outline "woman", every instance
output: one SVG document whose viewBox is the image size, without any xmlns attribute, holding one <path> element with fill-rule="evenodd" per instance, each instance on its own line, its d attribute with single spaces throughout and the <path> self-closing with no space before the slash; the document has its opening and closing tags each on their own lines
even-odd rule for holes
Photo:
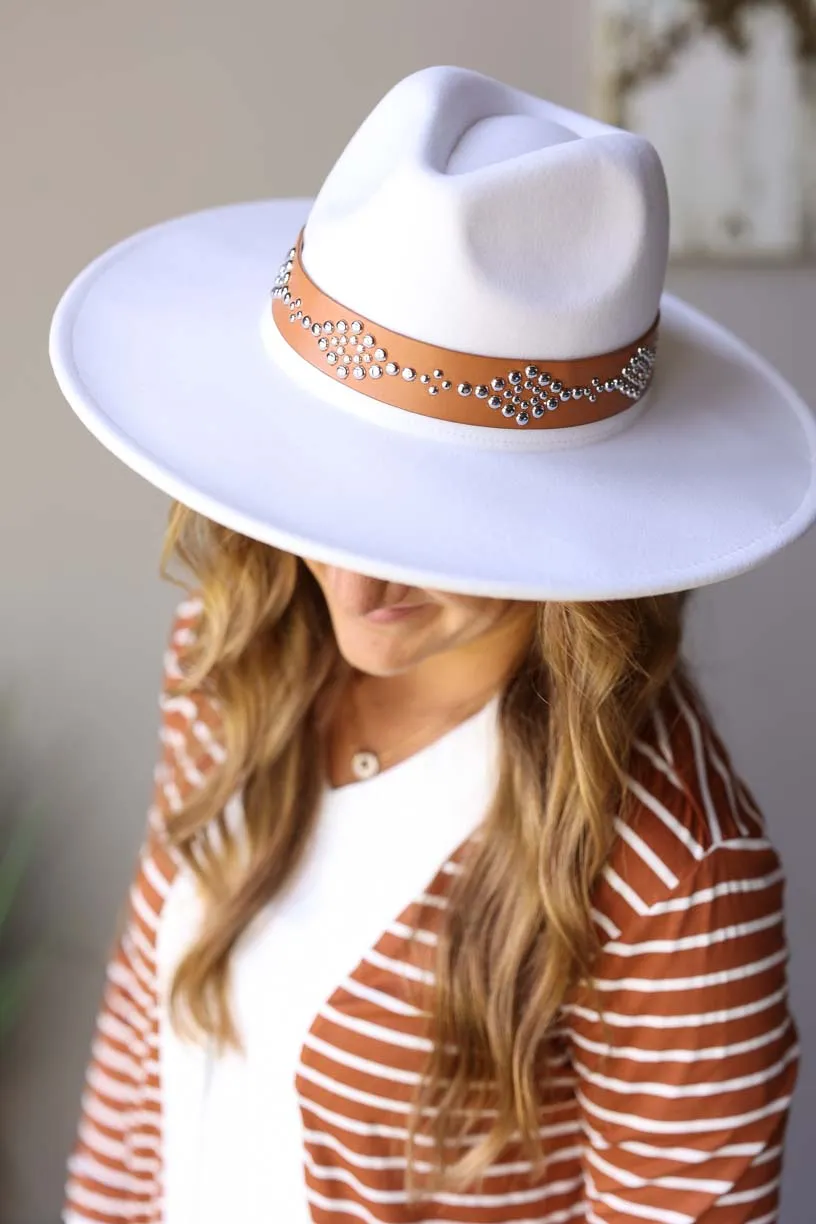
<svg viewBox="0 0 816 1224">
<path fill-rule="evenodd" d="M 814 517 L 814 426 L 792 390 L 730 336 L 663 293 L 668 215 L 659 161 L 647 143 L 458 69 L 431 69 L 400 83 L 360 128 L 311 207 L 281 201 L 198 214 L 138 236 L 80 276 L 56 314 L 51 351 L 63 390 L 86 422 L 125 461 L 176 497 L 165 556 L 182 564 L 188 586 L 168 653 L 156 798 L 123 932 L 110 966 L 69 1185 L 65 1221 L 237 1221 L 548 1222 L 723 1224 L 777 1220 L 783 1137 L 797 1069 L 796 1029 L 788 1009 L 781 867 L 752 798 L 734 770 L 680 662 L 683 591 L 749 568 L 801 533 Z M 270 231 L 295 233 L 309 219 L 283 265 L 264 322 L 266 354 L 247 332 Z"/>
</svg>

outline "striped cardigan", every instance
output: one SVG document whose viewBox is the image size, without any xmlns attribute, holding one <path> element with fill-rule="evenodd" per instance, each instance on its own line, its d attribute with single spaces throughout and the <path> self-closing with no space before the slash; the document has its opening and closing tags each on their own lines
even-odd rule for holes
<svg viewBox="0 0 816 1224">
<path fill-rule="evenodd" d="M 399 917 L 322 1007 L 304 1040 L 297 1084 L 303 1121 L 303 1155 L 310 1211 L 316 1224 L 432 1224 L 558 1224 L 579 1219 L 602 1224 L 773 1224 L 777 1219 L 783 1140 L 797 1069 L 797 1034 L 788 1009 L 782 871 L 753 801 L 690 693 L 674 683 L 637 743 L 628 784 L 632 803 L 596 892 L 593 914 L 603 942 L 592 993 L 574 988 L 563 1007 L 549 1055 L 552 1092 L 541 1108 L 540 1135 L 547 1162 L 534 1179 L 522 1149 L 511 1144 L 475 1187 L 411 1203 L 404 1188 L 406 1126 L 412 1095 L 427 1056 L 426 1023 L 433 983 L 434 945 L 467 845 L 443 864 L 429 889 Z M 70 1164 L 64 1224 L 162 1224 L 162 1089 L 160 1077 L 160 1017 L 155 952 L 163 905 L 181 866 L 162 835 L 163 822 L 221 758 L 216 717 L 204 701 L 177 695 L 178 653 L 193 632 L 198 606 L 182 604 L 168 657 L 155 799 L 123 932 L 112 955 L 87 1078 L 78 1139 Z"/>
</svg>

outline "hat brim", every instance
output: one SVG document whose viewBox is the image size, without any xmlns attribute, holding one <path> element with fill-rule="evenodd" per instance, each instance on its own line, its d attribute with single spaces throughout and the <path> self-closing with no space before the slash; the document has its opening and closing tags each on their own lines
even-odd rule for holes
<svg viewBox="0 0 816 1224">
<path fill-rule="evenodd" d="M 659 359 L 649 405 L 628 429 L 602 441 L 567 449 L 514 451 L 467 448 L 374 425 L 303 388 L 264 348 L 259 325 L 277 266 L 308 215 L 310 200 L 276 200 L 229 206 L 181 217 L 135 235 L 98 258 L 69 286 L 54 315 L 49 352 L 60 387 L 81 420 L 108 449 L 155 486 L 217 522 L 281 549 L 393 581 L 445 591 L 527 600 L 613 599 L 693 588 L 746 572 L 804 532 L 816 517 L 816 423 L 798 395 L 769 365 L 726 330 L 669 294 L 663 299 Z"/>
</svg>

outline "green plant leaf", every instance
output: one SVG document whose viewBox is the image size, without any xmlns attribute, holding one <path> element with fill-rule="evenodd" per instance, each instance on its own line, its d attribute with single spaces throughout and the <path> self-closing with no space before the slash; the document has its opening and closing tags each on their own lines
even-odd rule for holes
<svg viewBox="0 0 816 1224">
<path fill-rule="evenodd" d="M 0 1039 L 6 1036 L 19 1016 L 34 977 L 35 963 L 29 962 L 9 968 L 0 973 Z"/>
<path fill-rule="evenodd" d="M 4 927 L 21 884 L 27 866 L 31 859 L 36 836 L 37 821 L 33 819 L 25 819 L 17 822 L 0 859 L 0 933 Z"/>
</svg>

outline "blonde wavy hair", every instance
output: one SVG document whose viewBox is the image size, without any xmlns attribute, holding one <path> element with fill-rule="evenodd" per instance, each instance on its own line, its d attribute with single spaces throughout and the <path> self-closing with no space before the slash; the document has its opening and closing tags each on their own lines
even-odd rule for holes
<svg viewBox="0 0 816 1224">
<path fill-rule="evenodd" d="M 412 1170 L 417 1134 L 430 1135 L 436 1154 L 435 1186 L 462 1187 L 474 1184 L 510 1142 L 520 1137 L 536 1164 L 542 1157 L 538 1128 L 543 1093 L 542 1056 L 568 990 L 590 973 L 598 942 L 590 912 L 593 889 L 613 842 L 614 822 L 625 801 L 624 777 L 634 737 L 669 679 L 678 670 L 684 596 L 680 594 L 605 602 L 540 603 L 528 648 L 499 698 L 500 768 L 496 793 L 450 901 L 439 946 L 432 1025 L 433 1048 L 412 1117 L 407 1155 Z M 204 929 L 177 969 L 172 994 L 173 1017 L 179 1029 L 226 1045 L 238 1044 L 228 994 L 230 956 L 244 931 L 290 877 L 308 842 L 325 779 L 324 736 L 350 670 L 339 654 L 321 589 L 299 558 L 241 536 L 177 504 L 171 512 L 163 568 L 180 561 L 204 606 L 200 629 L 183 662 L 183 692 L 204 694 L 217 704 L 225 760 L 169 822 L 169 837 L 197 877 L 207 906 Z M 242 790 L 249 851 L 237 872 L 237 855 L 222 811 L 238 789 Z M 448 1155 L 472 1131 L 468 1115 L 487 1092 L 495 1115 L 491 1129 L 454 1162 Z M 215 826 L 222 835 L 217 841 L 204 834 Z"/>
</svg>

